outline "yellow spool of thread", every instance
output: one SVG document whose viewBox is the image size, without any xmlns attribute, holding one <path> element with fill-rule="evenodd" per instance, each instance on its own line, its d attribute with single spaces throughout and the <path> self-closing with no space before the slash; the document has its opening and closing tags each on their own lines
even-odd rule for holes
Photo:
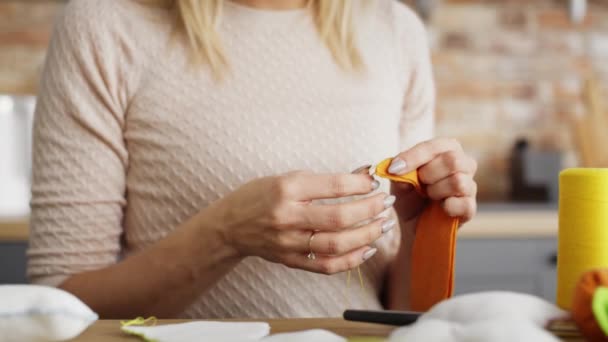
<svg viewBox="0 0 608 342">
<path fill-rule="evenodd" d="M 557 277 L 557 305 L 564 309 L 570 308 L 576 284 L 582 274 L 592 268 L 608 268 L 608 169 L 575 168 L 562 171 L 559 178 L 559 227 Z"/>
</svg>

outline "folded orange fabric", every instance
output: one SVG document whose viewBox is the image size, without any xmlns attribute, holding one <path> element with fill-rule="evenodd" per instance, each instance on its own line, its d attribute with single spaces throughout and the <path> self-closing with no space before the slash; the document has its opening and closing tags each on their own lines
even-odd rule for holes
<svg viewBox="0 0 608 342">
<path fill-rule="evenodd" d="M 596 269 L 588 271 L 581 276 L 576 286 L 571 307 L 571 314 L 579 329 L 588 341 L 597 342 L 608 342 L 608 295 L 608 269 Z"/>
<path fill-rule="evenodd" d="M 459 219 L 448 216 L 443 209 L 439 201 L 431 201 L 419 217 L 415 233 L 411 258 L 410 300 L 411 310 L 426 311 L 435 304 L 452 296 L 454 279 L 454 261 L 456 242 L 456 234 L 459 224 Z M 413 171 L 404 175 L 394 175 L 387 172 L 393 158 L 389 158 L 377 165 L 375 172 L 377 176 L 397 182 L 403 182 L 412 184 L 417 192 L 423 196 L 427 196 L 426 192 L 418 178 L 418 171 Z"/>
</svg>

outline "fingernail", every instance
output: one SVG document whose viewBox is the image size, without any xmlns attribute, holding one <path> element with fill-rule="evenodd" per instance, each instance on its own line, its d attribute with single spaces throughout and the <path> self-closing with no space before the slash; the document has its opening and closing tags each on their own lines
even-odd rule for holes
<svg viewBox="0 0 608 342">
<path fill-rule="evenodd" d="M 396 220 L 392 219 L 389 219 L 383 223 L 381 227 L 382 231 L 383 234 L 391 230 L 395 227 L 396 223 Z"/>
<path fill-rule="evenodd" d="M 365 261 L 369 259 L 377 252 L 377 248 L 371 248 L 364 253 L 362 257 L 363 261 Z"/>
<path fill-rule="evenodd" d="M 368 164 L 360 167 L 352 171 L 351 173 L 356 174 L 362 173 L 365 174 L 365 173 L 369 174 L 369 171 L 372 165 Z"/>
<path fill-rule="evenodd" d="M 394 202 L 395 204 L 396 197 L 392 195 L 388 196 L 383 200 L 384 209 L 385 208 L 386 209 L 393 206 Z"/>
<path fill-rule="evenodd" d="M 380 182 L 379 181 L 374 179 L 372 182 L 372 191 L 374 191 L 379 188 L 380 184 Z"/>
<path fill-rule="evenodd" d="M 406 173 L 407 166 L 406 161 L 400 158 L 394 158 L 391 163 L 387 171 L 391 174 L 397 175 L 401 175 Z"/>
</svg>

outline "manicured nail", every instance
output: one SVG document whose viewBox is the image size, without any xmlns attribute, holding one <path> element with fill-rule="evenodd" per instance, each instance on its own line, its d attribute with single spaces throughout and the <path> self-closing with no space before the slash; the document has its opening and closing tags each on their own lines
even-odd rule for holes
<svg viewBox="0 0 608 342">
<path fill-rule="evenodd" d="M 368 164 L 360 167 L 356 169 L 351 172 L 353 174 L 369 174 L 369 171 L 372 165 Z"/>
<path fill-rule="evenodd" d="M 396 198 L 395 196 L 391 195 L 389 196 L 388 196 L 384 199 L 383 204 L 385 209 L 392 207 L 395 202 Z"/>
<path fill-rule="evenodd" d="M 377 248 L 371 248 L 364 253 L 362 257 L 363 261 L 365 261 L 369 259 L 377 252 Z"/>
<path fill-rule="evenodd" d="M 406 161 L 400 158 L 394 158 L 391 163 L 387 171 L 391 174 L 398 175 L 402 175 L 406 173 L 407 166 Z"/>
<path fill-rule="evenodd" d="M 396 223 L 396 220 L 392 219 L 389 219 L 383 223 L 381 227 L 382 231 L 383 234 L 391 230 L 395 227 Z"/>
<path fill-rule="evenodd" d="M 372 191 L 374 191 L 378 189 L 380 185 L 380 182 L 379 181 L 374 179 L 372 182 Z"/>
</svg>

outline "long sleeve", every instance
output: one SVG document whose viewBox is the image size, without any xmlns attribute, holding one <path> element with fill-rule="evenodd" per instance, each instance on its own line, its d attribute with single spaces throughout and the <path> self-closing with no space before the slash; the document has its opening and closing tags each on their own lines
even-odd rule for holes
<svg viewBox="0 0 608 342">
<path fill-rule="evenodd" d="M 103 267 L 116 262 L 121 250 L 120 242 L 125 194 L 125 183 L 128 154 L 123 140 L 124 118 L 130 94 L 135 86 L 137 75 L 129 66 L 133 64 L 133 54 L 123 36 L 116 31 L 116 11 L 110 11 L 108 5 L 98 6 L 99 1 L 80 0 L 71 2 L 57 22 L 45 66 L 35 116 L 34 131 L 31 229 L 28 256 L 28 275 L 32 282 L 56 286 L 71 274 Z M 91 20 L 81 20 L 84 16 Z"/>
<path fill-rule="evenodd" d="M 400 149 L 405 150 L 418 143 L 432 138 L 434 134 L 435 89 L 427 33 L 424 25 L 413 11 L 408 9 L 404 11 L 394 11 L 402 16 L 398 21 L 403 24 L 400 42 L 405 45 L 403 49 L 404 53 L 402 59 L 406 68 L 405 73 L 407 77 L 400 124 Z M 406 7 L 400 3 L 395 5 Z"/>
</svg>

